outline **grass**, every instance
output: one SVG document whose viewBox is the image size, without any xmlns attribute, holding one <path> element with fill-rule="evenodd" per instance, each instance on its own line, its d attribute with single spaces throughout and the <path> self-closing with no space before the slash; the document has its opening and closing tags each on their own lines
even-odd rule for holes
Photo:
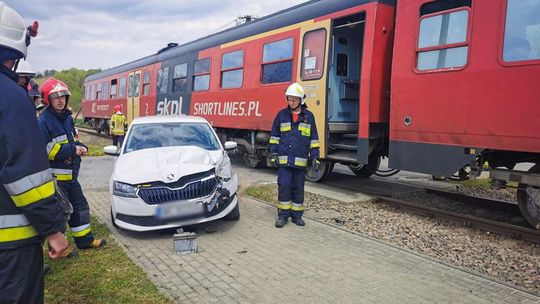
<svg viewBox="0 0 540 304">
<path fill-rule="evenodd" d="M 106 238 L 108 242 L 106 247 L 94 250 L 79 250 L 80 257 L 73 259 L 49 260 L 47 256 L 45 261 L 53 271 L 45 277 L 45 303 L 52 303 L 165 303 L 173 303 L 168 298 L 159 292 L 139 266 L 135 265 L 112 238 L 106 226 L 92 219 L 93 234 L 98 238 Z"/>
<path fill-rule="evenodd" d="M 265 184 L 267 185 L 263 185 L 249 186 L 244 192 L 244 194 L 261 200 L 264 201 L 273 203 L 277 204 L 278 203 L 277 196 L 277 185 L 273 184 Z"/>
<path fill-rule="evenodd" d="M 491 191 L 490 183 L 491 179 L 489 178 L 478 178 L 474 180 L 456 181 L 449 181 L 467 188 L 482 189 L 482 190 Z M 515 191 L 515 187 L 516 189 L 519 183 L 513 182 L 507 182 L 507 189 L 510 191 Z"/>
<path fill-rule="evenodd" d="M 104 146 L 102 145 L 88 145 L 88 151 L 86 155 L 89 156 L 104 156 L 105 154 L 103 150 Z"/>
</svg>

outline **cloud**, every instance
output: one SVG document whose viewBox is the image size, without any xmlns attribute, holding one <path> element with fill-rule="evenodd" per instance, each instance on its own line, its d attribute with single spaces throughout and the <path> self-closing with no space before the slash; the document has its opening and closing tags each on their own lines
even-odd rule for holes
<svg viewBox="0 0 540 304">
<path fill-rule="evenodd" d="M 247 14 L 264 16 L 306 1 L 307 0 L 290 0 L 285 3 L 279 0 L 256 1 L 250 0 L 207 0 L 195 2 L 184 0 L 180 1 L 168 0 L 143 0 L 139 1 L 115 0 L 74 1 L 70 0 L 37 0 L 31 1 L 3 0 L 9 5 L 18 11 L 29 25 L 34 19 L 40 22 L 39 36 L 33 40 L 28 52 L 28 59 L 36 70 L 41 71 L 48 69 L 64 70 L 73 67 L 83 69 L 100 68 L 104 69 L 113 67 L 154 53 L 171 42 L 185 43 L 214 33 L 223 29 L 225 25 L 232 25 L 236 17 Z"/>
</svg>

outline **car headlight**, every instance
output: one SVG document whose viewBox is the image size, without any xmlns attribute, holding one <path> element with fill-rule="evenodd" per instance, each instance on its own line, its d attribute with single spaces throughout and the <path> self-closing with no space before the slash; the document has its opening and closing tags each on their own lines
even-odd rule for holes
<svg viewBox="0 0 540 304">
<path fill-rule="evenodd" d="M 127 197 L 137 197 L 136 193 L 138 188 L 132 185 L 116 181 L 114 181 L 113 186 L 113 195 Z"/>
<path fill-rule="evenodd" d="M 228 158 L 224 158 L 221 162 L 216 165 L 216 171 L 215 171 L 218 178 L 219 179 L 226 182 L 230 180 L 232 176 L 231 163 L 229 158 L 227 157 Z"/>
</svg>

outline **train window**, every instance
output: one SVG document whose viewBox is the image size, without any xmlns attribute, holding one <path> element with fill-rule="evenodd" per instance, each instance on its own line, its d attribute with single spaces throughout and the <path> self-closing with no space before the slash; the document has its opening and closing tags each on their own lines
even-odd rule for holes
<svg viewBox="0 0 540 304">
<path fill-rule="evenodd" d="M 148 96 L 149 95 L 150 81 L 150 72 L 146 72 L 144 73 L 143 82 L 143 94 L 144 96 Z"/>
<path fill-rule="evenodd" d="M 101 100 L 102 96 L 102 83 L 98 83 L 97 85 L 96 94 L 96 100 Z"/>
<path fill-rule="evenodd" d="M 221 86 L 223 88 L 238 88 L 242 86 L 243 80 L 243 65 L 244 51 L 242 50 L 224 54 L 222 58 Z"/>
<path fill-rule="evenodd" d="M 117 91 L 117 79 L 113 79 L 112 81 L 111 79 L 110 94 L 110 98 L 112 99 L 116 99 Z"/>
<path fill-rule="evenodd" d="M 270 43 L 264 45 L 263 52 L 262 79 L 262 83 L 265 84 L 283 82 L 289 82 L 292 78 L 293 50 L 293 38 L 290 38 Z"/>
<path fill-rule="evenodd" d="M 96 88 L 94 83 L 91 88 L 91 94 L 90 98 L 91 100 L 95 100 L 96 94 Z"/>
<path fill-rule="evenodd" d="M 133 81 L 134 89 L 133 87 L 134 93 L 134 97 L 139 97 L 140 93 L 140 74 L 134 74 L 134 83 Z"/>
<path fill-rule="evenodd" d="M 184 64 L 177 65 L 174 67 L 173 74 L 173 92 L 185 92 L 187 87 L 187 63 L 182 63 Z"/>
<path fill-rule="evenodd" d="M 528 1 L 518 0 L 508 0 L 507 5 L 504 42 L 503 51 L 503 60 L 509 62 L 531 60 L 536 60 L 540 59 L 540 19 L 537 17 L 540 16 L 540 0 L 532 0 Z"/>
<path fill-rule="evenodd" d="M 337 76 L 347 76 L 348 74 L 348 55 L 346 54 L 338 53 L 337 56 L 337 68 L 336 72 Z"/>
<path fill-rule="evenodd" d="M 126 89 L 126 78 L 124 77 L 122 78 L 120 78 L 119 83 L 118 97 L 121 98 L 125 97 Z"/>
<path fill-rule="evenodd" d="M 134 75 L 130 75 L 128 78 L 128 97 L 130 97 L 130 98 L 134 96 Z"/>
<path fill-rule="evenodd" d="M 158 70 L 158 72 L 156 86 L 156 90 L 157 94 L 163 95 L 167 94 L 168 86 L 168 81 L 169 75 L 168 77 L 169 71 L 169 67 L 164 67 Z"/>
<path fill-rule="evenodd" d="M 193 87 L 193 91 L 204 91 L 209 89 L 210 75 L 210 58 L 204 58 L 206 59 L 197 60 L 194 65 Z"/>
<path fill-rule="evenodd" d="M 303 39 L 301 78 L 303 80 L 316 80 L 321 78 L 324 73 L 324 64 L 326 44 L 326 39 L 327 33 L 325 29 L 319 29 L 305 33 Z"/>
<path fill-rule="evenodd" d="M 462 9 L 424 17 L 420 20 L 420 24 L 417 51 L 417 70 L 427 70 L 451 68 L 462 67 L 467 63 L 468 55 L 468 42 L 467 38 L 469 11 L 468 9 Z"/>
<path fill-rule="evenodd" d="M 109 97 L 109 88 L 108 84 L 109 85 L 108 81 L 105 81 L 103 84 L 103 99 L 108 99 Z"/>
</svg>

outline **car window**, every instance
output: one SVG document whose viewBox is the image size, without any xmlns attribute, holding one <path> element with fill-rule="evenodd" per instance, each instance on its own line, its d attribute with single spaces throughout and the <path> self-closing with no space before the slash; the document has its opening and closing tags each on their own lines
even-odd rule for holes
<svg viewBox="0 0 540 304">
<path fill-rule="evenodd" d="M 124 153 L 127 153 L 139 150 L 162 147 L 181 146 L 196 146 L 208 150 L 219 150 L 220 146 L 217 139 L 208 124 L 204 123 L 165 123 L 161 124 L 154 123 L 148 124 L 133 125 L 129 133 Z"/>
</svg>

